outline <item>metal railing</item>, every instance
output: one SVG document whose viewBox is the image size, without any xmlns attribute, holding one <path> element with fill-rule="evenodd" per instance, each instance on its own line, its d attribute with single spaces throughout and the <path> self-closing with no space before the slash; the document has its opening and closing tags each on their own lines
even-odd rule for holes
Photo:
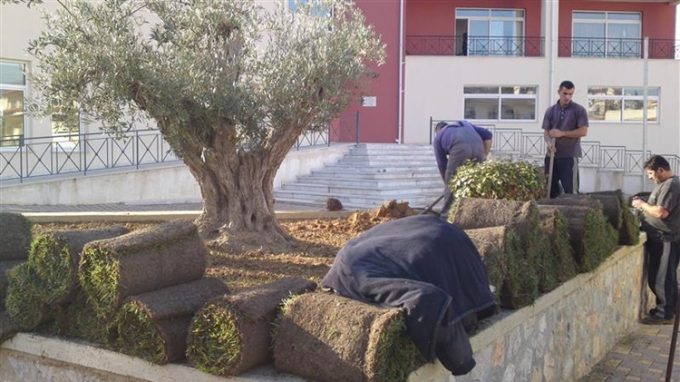
<svg viewBox="0 0 680 382">
<path fill-rule="evenodd" d="M 126 168 L 133 168 L 137 169 L 141 166 L 163 163 L 181 162 L 181 158 L 174 154 L 169 144 L 164 140 L 159 130 L 152 129 L 130 131 L 121 137 L 114 137 L 102 132 L 75 134 L 66 134 L 40 137 L 8 136 L 0 138 L 0 181 L 17 180 L 21 183 L 24 179 L 69 174 L 86 175 L 90 172 Z M 358 142 L 360 117 L 358 111 L 353 117 L 351 122 L 341 123 L 334 127 L 322 126 L 310 130 L 301 135 L 291 149 L 299 150 L 307 147 L 330 146 L 331 142 Z"/>
<path fill-rule="evenodd" d="M 620 58 L 642 58 L 644 53 L 643 50 L 643 39 L 637 38 L 602 38 L 580 37 L 572 37 L 568 38 L 560 38 L 558 42 L 558 53 L 560 57 L 597 57 Z M 680 40 L 664 39 L 649 39 L 649 58 L 656 59 L 672 59 L 680 57 Z"/>
<path fill-rule="evenodd" d="M 405 49 L 405 54 L 410 55 L 446 55 L 469 56 L 508 56 L 531 57 L 542 57 L 544 54 L 544 37 L 536 37 L 517 36 L 509 37 L 485 36 L 469 36 L 465 38 L 461 36 L 427 35 L 410 35 L 406 36 Z"/>
<path fill-rule="evenodd" d="M 602 170 L 622 172 L 626 175 L 640 175 L 643 171 L 644 162 L 653 154 L 649 150 L 643 155 L 642 150 L 629 150 L 625 146 L 609 145 L 604 145 L 596 141 L 581 141 L 582 156 L 579 160 L 579 166 L 585 168 L 594 168 Z M 546 146 L 542 132 L 525 132 L 521 129 L 498 128 L 493 125 L 474 124 L 490 129 L 493 133 L 492 152 L 498 156 L 509 156 L 513 158 L 523 160 L 542 165 L 546 154 Z M 669 161 L 672 170 L 676 173 L 680 173 L 680 156 L 676 154 L 660 154 Z M 434 128 L 441 120 L 430 119 L 430 142 L 432 142 Z"/>
</svg>

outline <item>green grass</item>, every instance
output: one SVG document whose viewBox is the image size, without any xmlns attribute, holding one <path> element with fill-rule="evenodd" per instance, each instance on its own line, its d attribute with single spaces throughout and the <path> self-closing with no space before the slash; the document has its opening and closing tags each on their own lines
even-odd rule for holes
<svg viewBox="0 0 680 382">
<path fill-rule="evenodd" d="M 115 304 L 117 298 L 119 278 L 119 263 L 113 255 L 99 248 L 89 248 L 84 252 L 81 260 L 79 276 L 81 285 L 89 300 L 93 304 L 95 312 L 100 318 L 108 319 L 112 316 L 116 308 Z"/>
<path fill-rule="evenodd" d="M 608 257 L 614 252 L 618 241 L 618 232 L 609 224 L 601 213 L 588 212 L 585 218 L 585 225 L 584 244 L 586 251 L 583 262 L 581 271 L 588 272 L 594 269 L 598 266 Z"/>
<path fill-rule="evenodd" d="M 406 382 L 411 372 L 417 369 L 426 362 L 411 339 L 406 335 L 406 324 L 402 316 L 398 319 L 393 321 L 381 332 L 376 352 L 376 363 L 378 366 L 375 377 L 375 381 L 380 382 Z"/>
<path fill-rule="evenodd" d="M 194 366 L 202 371 L 217 375 L 229 375 L 234 366 L 240 361 L 242 344 L 241 335 L 238 329 L 237 318 L 229 311 L 217 302 L 203 307 L 194 317 L 189 330 L 187 342 L 187 357 Z"/>
<path fill-rule="evenodd" d="M 37 275 L 43 281 L 45 288 L 44 292 L 46 302 L 50 303 L 60 299 L 68 295 L 73 287 L 77 282 L 77 278 L 72 270 L 70 250 L 66 244 L 49 235 L 43 235 L 36 238 L 31 245 L 28 262 Z"/>
<path fill-rule="evenodd" d="M 40 324 L 47 319 L 46 314 L 46 309 L 44 297 L 45 286 L 33 270 L 26 262 L 15 267 L 9 272 L 8 279 L 9 284 L 5 303 L 6 309 L 13 321 L 23 329 L 28 330 L 34 329 Z"/>
<path fill-rule="evenodd" d="M 577 264 L 574 255 L 573 249 L 569 241 L 568 226 L 561 214 L 558 214 L 556 221 L 555 234 L 551 241 L 554 255 L 556 258 L 557 276 L 560 283 L 567 281 L 576 276 L 578 272 Z"/>
<path fill-rule="evenodd" d="M 107 344 L 117 351 L 144 359 L 150 362 L 160 364 L 167 363 L 167 355 L 165 343 L 160 333 L 145 310 L 134 301 L 132 301 L 123 305 L 117 313 L 109 329 L 109 336 L 107 339 Z"/>
</svg>

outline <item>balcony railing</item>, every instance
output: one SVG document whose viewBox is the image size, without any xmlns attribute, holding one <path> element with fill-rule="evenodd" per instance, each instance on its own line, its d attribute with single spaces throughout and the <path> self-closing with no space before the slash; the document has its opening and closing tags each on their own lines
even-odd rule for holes
<svg viewBox="0 0 680 382">
<path fill-rule="evenodd" d="M 596 58 L 601 57 L 614 58 L 635 59 L 643 57 L 643 39 L 615 38 L 592 38 L 574 37 L 572 38 L 560 38 L 558 50 L 560 57 L 591 57 Z M 656 59 L 673 59 L 680 56 L 680 40 L 658 39 L 650 39 L 649 46 L 649 58 Z"/>
<path fill-rule="evenodd" d="M 406 36 L 405 51 L 406 55 L 446 55 L 469 56 L 508 56 L 531 57 L 540 57 L 544 55 L 544 39 L 541 37 L 521 37 L 471 36 L 465 38 L 458 36 L 416 35 Z"/>
</svg>

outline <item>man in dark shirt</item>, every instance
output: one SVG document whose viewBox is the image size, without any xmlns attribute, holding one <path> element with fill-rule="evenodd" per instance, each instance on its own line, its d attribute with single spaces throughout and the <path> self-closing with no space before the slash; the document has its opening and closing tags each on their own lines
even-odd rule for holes
<svg viewBox="0 0 680 382">
<path fill-rule="evenodd" d="M 453 201 L 452 191 L 449 187 L 449 183 L 451 179 L 455 175 L 457 168 L 469 159 L 479 161 L 484 161 L 490 152 L 492 141 L 492 133 L 487 129 L 473 125 L 467 121 L 463 120 L 452 123 L 442 122 L 438 123 L 435 128 L 436 135 L 433 144 L 435 156 L 440 174 L 445 184 L 445 188 L 446 196 L 444 205 L 441 211 L 441 215 L 445 216 Z"/>
<path fill-rule="evenodd" d="M 671 323 L 673 319 L 676 305 L 678 284 L 676 274 L 680 257 L 680 180 L 673 173 L 667 160 L 661 156 L 655 154 L 644 165 L 648 178 L 657 184 L 646 202 L 639 198 L 634 198 L 631 204 L 641 212 L 642 229 L 647 233 L 647 240 L 645 244 L 645 256 L 647 267 L 648 283 L 650 288 L 656 297 L 656 305 L 642 321 L 646 324 L 658 324 Z"/>
<path fill-rule="evenodd" d="M 563 81 L 560 85 L 558 91 L 559 99 L 557 103 L 547 109 L 544 118 L 542 127 L 547 147 L 548 153 L 545 159 L 545 173 L 550 174 L 550 154 L 554 152 L 554 159 L 550 189 L 550 199 L 558 196 L 560 183 L 565 193 L 578 193 L 578 185 L 575 177 L 578 172 L 577 159 L 582 156 L 580 139 L 588 134 L 588 116 L 584 107 L 572 101 L 575 87 L 571 81 Z"/>
<path fill-rule="evenodd" d="M 494 313 L 495 301 L 489 287 L 488 279 L 478 252 L 471 240 L 461 229 L 435 216 L 429 215 L 417 215 L 377 225 L 349 242 L 339 251 L 331 268 L 322 281 L 322 287 L 332 290 L 339 295 L 365 302 L 404 309 L 407 332 L 425 358 L 430 361 L 436 356 L 446 368 L 456 375 L 467 374 L 475 365 L 465 326 Z"/>
</svg>

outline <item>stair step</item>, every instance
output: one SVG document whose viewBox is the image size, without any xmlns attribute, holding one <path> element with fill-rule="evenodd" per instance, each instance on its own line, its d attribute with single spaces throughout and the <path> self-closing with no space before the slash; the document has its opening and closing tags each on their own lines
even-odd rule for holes
<svg viewBox="0 0 680 382">
<path fill-rule="evenodd" d="M 342 194 L 346 193 L 361 194 L 366 194 L 370 195 L 375 194 L 381 195 L 394 192 L 412 193 L 416 194 L 426 192 L 441 192 L 444 185 L 440 183 L 436 184 L 416 186 L 412 185 L 400 186 L 383 186 L 378 188 L 362 185 L 341 186 L 320 184 L 302 183 L 296 183 L 283 185 L 281 191 L 316 192 L 331 194 Z"/>
<path fill-rule="evenodd" d="M 299 178 L 296 183 L 300 183 L 312 185 L 322 185 L 335 187 L 339 186 L 344 187 L 348 186 L 369 187 L 376 189 L 393 187 L 410 186 L 443 186 L 444 184 L 440 177 L 438 176 L 411 178 L 399 178 L 375 180 L 369 179 L 357 179 L 353 177 L 346 178 L 334 177 L 307 176 Z"/>
</svg>

